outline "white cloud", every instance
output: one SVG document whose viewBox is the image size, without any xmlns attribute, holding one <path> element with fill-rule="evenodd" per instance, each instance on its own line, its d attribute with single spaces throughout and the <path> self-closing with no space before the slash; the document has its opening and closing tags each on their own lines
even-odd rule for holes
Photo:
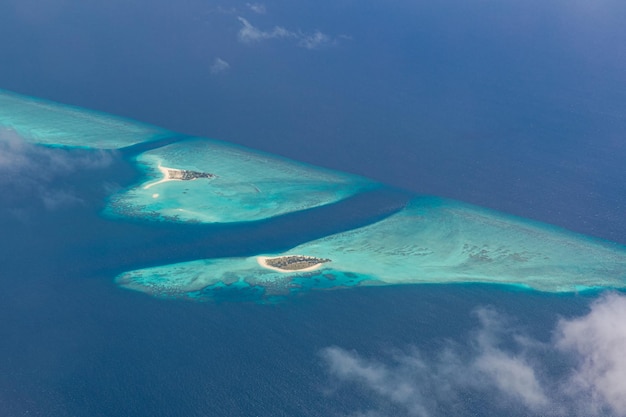
<svg viewBox="0 0 626 417">
<path fill-rule="evenodd" d="M 24 143 L 14 132 L 7 130 L 2 130 L 0 133 L 0 173 L 7 173 L 12 170 L 21 168 L 21 167 L 29 164 L 29 160 L 23 153 Z M 0 181 L 7 179 L 5 177 L 0 176 Z"/>
<path fill-rule="evenodd" d="M 589 414 L 597 414 L 607 407 L 616 415 L 626 415 L 626 297 L 612 294 L 595 302 L 589 315 L 573 320 L 562 320 L 557 327 L 556 345 L 561 351 L 573 354 L 577 362 L 577 366 L 571 376 L 566 390 L 571 396 L 588 397 Z"/>
<path fill-rule="evenodd" d="M 47 189 L 41 191 L 41 200 L 44 206 L 48 210 L 55 210 L 68 207 L 79 205 L 84 203 L 84 200 L 79 197 L 73 193 L 69 190 L 59 189 L 61 190 L 53 189 Z"/>
<path fill-rule="evenodd" d="M 519 337 L 507 332 L 503 327 L 503 320 L 494 310 L 482 308 L 476 311 L 480 324 L 480 330 L 474 335 L 475 352 L 476 356 L 470 364 L 469 372 L 481 378 L 484 383 L 491 386 L 508 397 L 521 402 L 531 409 L 537 409 L 548 404 L 548 399 L 538 379 L 535 371 L 529 363 L 526 342 L 527 338 Z M 512 336 L 517 348 L 516 352 L 506 351 L 499 347 L 502 336 Z"/>
<path fill-rule="evenodd" d="M 369 361 L 361 357 L 355 352 L 350 352 L 337 347 L 330 347 L 322 350 L 322 356 L 329 366 L 331 373 L 341 380 L 355 382 L 366 387 L 373 392 L 395 404 L 403 406 L 411 415 L 422 416 L 429 416 L 426 404 L 426 400 L 422 395 L 420 382 L 405 370 L 412 368 L 399 365 L 411 363 L 415 375 L 421 375 L 426 366 L 418 356 L 399 358 L 397 367 L 389 367 L 376 361 Z M 375 413 L 375 410 L 368 410 L 364 413 Z"/>
<path fill-rule="evenodd" d="M 217 74 L 222 73 L 230 69 L 230 64 L 224 60 L 218 57 L 216 57 L 213 63 L 210 67 L 210 72 L 213 74 Z"/>
<path fill-rule="evenodd" d="M 246 5 L 249 9 L 258 14 L 265 14 L 266 12 L 266 8 L 264 4 L 258 3 L 246 3 Z"/>
<path fill-rule="evenodd" d="M 317 31 L 311 34 L 300 34 L 299 45 L 305 48 L 310 49 L 316 49 L 328 45 L 335 43 L 336 41 L 332 39 L 327 35 L 319 31 Z"/>
<path fill-rule="evenodd" d="M 237 17 L 243 26 L 238 33 L 239 40 L 244 43 L 251 43 L 258 42 L 262 40 L 291 37 L 295 37 L 295 34 L 279 26 L 275 26 L 271 31 L 263 31 L 253 26 L 249 21 L 242 17 Z"/>
<path fill-rule="evenodd" d="M 335 44 L 336 40 L 318 30 L 312 33 L 307 33 L 299 31 L 292 31 L 276 25 L 273 29 L 265 31 L 254 26 L 245 18 L 239 16 L 238 19 L 242 25 L 238 33 L 238 38 L 240 42 L 248 44 L 257 43 L 264 40 L 275 39 L 291 39 L 295 40 L 298 46 L 309 49 L 317 49 L 326 46 Z"/>
<path fill-rule="evenodd" d="M 20 207 L 31 205 L 34 197 L 44 208 L 52 210 L 82 203 L 81 198 L 73 193 L 70 185 L 65 185 L 66 181 L 58 181 L 73 175 L 78 171 L 101 169 L 109 166 L 114 160 L 114 151 L 100 151 L 72 150 L 33 145 L 23 140 L 16 132 L 6 129 L 0 129 L 0 192 L 6 199 L 3 204 L 7 210 L 15 210 Z"/>
<path fill-rule="evenodd" d="M 491 309 L 479 309 L 477 313 L 480 326 L 464 344 L 449 343 L 436 357 L 425 358 L 418 350 L 392 355 L 384 360 L 364 358 L 356 352 L 334 347 L 323 349 L 321 356 L 329 372 L 337 381 L 355 386 L 374 394 L 379 401 L 380 409 L 362 410 L 357 412 L 385 415 L 385 407 L 399 407 L 409 416 L 429 417 L 457 415 L 464 411 L 467 398 L 484 402 L 486 407 L 493 407 L 496 413 L 505 414 L 512 410 L 523 415 L 568 416 L 626 416 L 626 296 L 608 295 L 594 303 L 589 314 L 584 317 L 560 321 L 556 326 L 554 339 L 547 343 L 542 343 L 525 335 Z M 549 366 L 547 357 L 566 363 L 573 360 L 573 368 L 563 377 L 551 376 L 546 370 Z"/>
<path fill-rule="evenodd" d="M 16 132 L 9 129 L 0 129 L 0 172 L 18 172 L 29 177 L 35 177 L 45 181 L 50 181 L 56 176 L 70 173 L 80 169 L 98 169 L 103 168 L 111 164 L 113 160 L 113 151 L 96 150 L 90 151 L 80 150 L 72 151 L 65 149 L 39 146 L 26 142 Z"/>
</svg>

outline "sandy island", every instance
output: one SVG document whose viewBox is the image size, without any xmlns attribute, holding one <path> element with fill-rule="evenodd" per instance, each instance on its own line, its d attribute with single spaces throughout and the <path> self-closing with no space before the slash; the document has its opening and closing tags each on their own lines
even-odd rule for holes
<svg viewBox="0 0 626 417">
<path fill-rule="evenodd" d="M 213 174 L 200 172 L 196 171 L 184 170 L 166 167 L 159 165 L 158 168 L 161 173 L 162 173 L 163 177 L 162 179 L 152 183 L 148 184 L 143 187 L 144 189 L 148 189 L 158 184 L 170 181 L 183 181 L 194 180 L 200 178 L 213 178 L 216 176 Z"/>
<path fill-rule="evenodd" d="M 259 265 L 265 268 L 284 273 L 292 272 L 296 271 L 300 272 L 311 271 L 317 269 L 327 262 L 331 261 L 330 259 L 316 258 L 316 257 L 300 255 L 286 255 L 288 256 L 268 257 L 260 256 L 256 258 Z"/>
</svg>

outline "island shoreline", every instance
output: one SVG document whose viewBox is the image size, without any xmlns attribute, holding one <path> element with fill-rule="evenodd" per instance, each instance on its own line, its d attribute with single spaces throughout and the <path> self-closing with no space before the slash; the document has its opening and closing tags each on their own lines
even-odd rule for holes
<svg viewBox="0 0 626 417">
<path fill-rule="evenodd" d="M 315 257 L 295 254 L 297 255 L 288 255 L 275 257 L 261 256 L 256 257 L 258 263 L 261 267 L 275 271 L 283 273 L 305 272 L 312 271 L 316 270 L 322 267 L 323 264 L 330 261 L 326 259 L 319 259 Z M 268 261 L 291 258 L 293 257 L 301 258 L 305 258 L 308 260 L 317 260 L 320 261 L 310 266 L 305 268 L 293 269 L 285 269 L 278 267 L 270 265 Z"/>
</svg>

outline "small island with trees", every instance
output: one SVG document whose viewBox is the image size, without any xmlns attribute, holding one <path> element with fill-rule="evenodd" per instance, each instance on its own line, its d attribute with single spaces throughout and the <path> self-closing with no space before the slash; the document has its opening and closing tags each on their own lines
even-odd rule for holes
<svg viewBox="0 0 626 417">
<path fill-rule="evenodd" d="M 271 257 L 258 257 L 258 263 L 263 267 L 281 272 L 306 271 L 314 270 L 318 268 L 323 264 L 331 261 L 330 259 L 313 257 L 314 256 L 296 255 L 285 255 L 287 256 Z"/>
</svg>

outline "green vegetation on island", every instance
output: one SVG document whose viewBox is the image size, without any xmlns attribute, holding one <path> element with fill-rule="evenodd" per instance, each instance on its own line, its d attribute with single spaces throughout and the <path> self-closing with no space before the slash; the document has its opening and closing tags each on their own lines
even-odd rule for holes
<svg viewBox="0 0 626 417">
<path fill-rule="evenodd" d="M 287 256 L 282 256 L 271 258 L 264 258 L 263 261 L 268 266 L 287 271 L 295 271 L 309 269 L 331 261 L 329 258 L 319 258 L 310 256 L 294 255 L 289 255 Z"/>
</svg>

